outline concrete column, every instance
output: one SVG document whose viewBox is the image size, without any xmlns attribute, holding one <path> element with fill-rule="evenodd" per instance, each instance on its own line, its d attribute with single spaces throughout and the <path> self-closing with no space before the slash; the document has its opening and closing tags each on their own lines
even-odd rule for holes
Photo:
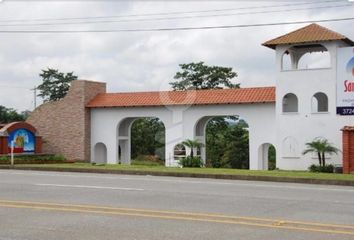
<svg viewBox="0 0 354 240">
<path fill-rule="evenodd" d="M 262 170 L 262 167 L 260 163 L 259 162 L 258 143 L 254 141 L 255 137 L 254 136 L 254 132 L 250 127 L 249 132 L 249 166 L 250 170 Z"/>
<path fill-rule="evenodd" d="M 180 143 L 184 140 L 183 133 L 183 125 L 181 124 L 172 125 L 168 124 L 165 124 L 165 166 L 178 166 L 178 162 L 174 160 L 174 146 Z"/>
</svg>

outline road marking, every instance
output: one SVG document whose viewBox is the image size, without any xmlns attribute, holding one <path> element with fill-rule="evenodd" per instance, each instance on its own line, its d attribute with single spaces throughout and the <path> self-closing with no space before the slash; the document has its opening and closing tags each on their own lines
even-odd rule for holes
<svg viewBox="0 0 354 240">
<path fill-rule="evenodd" d="M 249 226 L 301 231 L 310 232 L 326 233 L 335 234 L 354 235 L 354 226 L 348 225 L 329 224 L 295 221 L 269 219 L 250 217 L 233 216 L 212 214 L 184 212 L 153 210 L 141 209 L 121 208 L 87 205 L 80 205 L 56 203 L 30 202 L 24 201 L 0 200 L 0 207 L 15 208 L 32 209 L 52 211 L 73 212 L 91 214 L 113 215 L 137 217 L 144 217 L 161 219 L 180 220 L 187 221 L 210 222 L 225 224 L 244 225 Z"/>
<path fill-rule="evenodd" d="M 225 182 L 228 180 L 210 181 L 208 178 L 203 181 L 190 180 L 172 179 L 168 179 L 161 177 L 148 176 L 150 182 L 164 182 L 179 183 L 202 184 L 227 185 L 232 186 L 250 187 L 259 188 L 265 188 L 288 189 L 304 190 L 315 191 L 321 191 L 344 192 L 348 192 L 353 193 L 354 189 L 348 189 L 348 187 L 343 186 L 329 187 L 325 187 L 317 185 L 310 187 L 303 186 L 297 183 L 280 183 L 277 185 L 269 183 L 270 184 L 259 184 L 254 181 L 250 181 L 246 183 L 242 183 L 237 180 L 233 180 L 233 182 Z M 8 172 L 8 170 L 2 170 L 0 173 L 4 174 L 4 173 L 20 175 L 32 175 L 45 176 L 62 177 L 85 178 L 93 178 L 119 180 L 142 181 L 146 181 L 146 176 L 135 177 L 124 177 L 106 176 L 88 175 L 84 173 L 80 173 L 77 175 L 67 174 L 63 174 L 59 173 L 57 174 L 30 172 Z"/>
<path fill-rule="evenodd" d="M 82 185 L 73 185 L 55 184 L 35 184 L 33 185 L 40 186 L 57 187 L 75 188 L 79 188 L 96 189 L 102 189 L 117 190 L 134 191 L 144 191 L 144 189 L 138 188 L 130 188 L 114 187 L 100 186 Z"/>
<path fill-rule="evenodd" d="M 88 175 L 84 173 L 77 173 L 76 175 L 72 174 L 58 173 L 49 173 L 51 172 L 46 173 L 33 171 L 25 170 L 27 171 L 21 170 L 0 170 L 0 174 L 7 174 L 18 175 L 37 176 L 42 176 L 59 177 L 63 177 L 82 178 L 90 178 L 109 179 L 117 179 L 117 177 L 113 176 L 108 176 L 100 175 L 92 173 L 93 174 Z"/>
</svg>

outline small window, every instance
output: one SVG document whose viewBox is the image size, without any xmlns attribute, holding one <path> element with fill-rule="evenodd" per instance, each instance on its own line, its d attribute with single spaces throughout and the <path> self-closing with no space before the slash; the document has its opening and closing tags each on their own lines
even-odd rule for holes
<svg viewBox="0 0 354 240">
<path fill-rule="evenodd" d="M 176 160 L 180 160 L 182 158 L 186 157 L 186 149 L 184 145 L 182 144 L 177 144 L 174 148 L 174 159 Z"/>
<path fill-rule="evenodd" d="M 283 98 L 282 102 L 283 112 L 298 112 L 298 100 L 296 95 L 292 93 L 287 93 Z"/>
<path fill-rule="evenodd" d="M 313 113 L 320 112 L 328 112 L 328 98 L 326 94 L 321 92 L 317 92 L 319 93 L 314 94 L 312 98 L 312 111 Z"/>
</svg>

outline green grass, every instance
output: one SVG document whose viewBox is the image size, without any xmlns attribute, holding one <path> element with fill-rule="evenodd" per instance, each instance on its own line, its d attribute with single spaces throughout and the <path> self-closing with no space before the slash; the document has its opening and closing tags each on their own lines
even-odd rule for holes
<svg viewBox="0 0 354 240">
<path fill-rule="evenodd" d="M 333 180 L 354 181 L 354 174 L 345 174 L 323 173 L 313 173 L 305 171 L 291 171 L 275 170 L 271 171 L 251 170 L 228 169 L 208 168 L 179 168 L 159 166 L 133 165 L 105 164 L 107 165 L 92 165 L 89 163 L 75 163 L 71 164 L 27 164 L 15 165 L 21 167 L 32 167 L 57 168 L 94 169 L 121 170 L 145 171 L 154 172 L 181 173 L 206 174 L 236 175 L 251 176 L 261 176 L 278 177 L 301 178 L 314 179 Z"/>
</svg>

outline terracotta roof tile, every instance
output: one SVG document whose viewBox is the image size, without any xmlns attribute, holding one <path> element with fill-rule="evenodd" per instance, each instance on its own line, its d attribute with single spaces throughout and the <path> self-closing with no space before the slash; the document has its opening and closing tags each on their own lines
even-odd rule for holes
<svg viewBox="0 0 354 240">
<path fill-rule="evenodd" d="M 116 93 L 111 93 L 99 94 L 86 105 L 90 108 L 115 107 L 134 107 L 153 106 L 176 105 L 204 105 L 227 104 L 239 104 L 262 103 L 270 103 L 275 102 L 275 87 L 263 87 L 259 88 L 252 88 L 230 89 L 206 90 L 170 91 L 152 92 L 138 92 Z"/>
<path fill-rule="evenodd" d="M 354 126 L 345 126 L 340 130 L 345 131 L 354 131 Z"/>
<path fill-rule="evenodd" d="M 345 36 L 328 29 L 317 24 L 314 23 L 309 25 L 276 38 L 268 41 L 262 44 L 263 45 L 273 49 L 278 45 L 308 43 L 312 42 L 327 41 L 341 40 L 354 47 L 354 42 Z"/>
</svg>

